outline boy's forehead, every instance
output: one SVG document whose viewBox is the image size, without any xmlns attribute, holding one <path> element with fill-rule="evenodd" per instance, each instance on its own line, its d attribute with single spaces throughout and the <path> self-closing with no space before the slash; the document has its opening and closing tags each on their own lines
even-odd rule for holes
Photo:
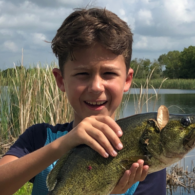
<svg viewBox="0 0 195 195">
<path fill-rule="evenodd" d="M 94 63 L 90 63 L 86 64 L 81 63 L 77 62 L 79 63 L 74 63 L 73 67 L 71 67 L 75 70 L 88 69 L 90 69 L 96 66 L 98 64 Z M 120 70 L 121 68 L 115 65 L 115 63 L 101 63 L 101 67 L 103 68 L 110 69 Z"/>
<path fill-rule="evenodd" d="M 86 67 L 86 65 L 91 65 L 89 66 L 95 65 L 100 63 L 105 66 L 108 67 L 115 66 L 119 64 L 117 63 L 125 63 L 125 61 L 123 55 L 117 55 L 106 49 L 102 46 L 98 44 L 94 45 L 96 46 L 87 47 L 89 48 L 79 49 L 74 51 L 74 55 L 75 59 L 71 62 L 75 64 L 75 68 L 77 68 L 77 66 L 81 67 L 79 68 Z"/>
<path fill-rule="evenodd" d="M 78 57 L 81 61 L 81 59 L 85 60 L 85 59 L 89 61 L 92 60 L 100 61 L 105 60 L 112 60 L 116 58 L 117 56 L 117 55 L 108 50 L 103 47 L 99 45 L 97 45 L 97 47 L 92 46 L 87 48 L 75 50 L 74 53 L 76 60 Z"/>
<path fill-rule="evenodd" d="M 113 69 L 113 68 L 117 69 L 121 69 L 121 66 L 125 66 L 125 64 L 124 59 L 122 55 L 120 57 L 120 55 L 118 56 L 114 56 L 116 57 L 109 58 L 109 56 L 104 58 L 104 57 L 99 56 L 93 58 L 92 56 L 83 56 L 80 58 L 79 59 L 76 55 L 75 58 L 77 58 L 72 61 L 69 61 L 69 64 L 70 62 L 72 68 L 76 70 L 77 69 L 90 69 L 100 65 L 102 68 Z"/>
</svg>

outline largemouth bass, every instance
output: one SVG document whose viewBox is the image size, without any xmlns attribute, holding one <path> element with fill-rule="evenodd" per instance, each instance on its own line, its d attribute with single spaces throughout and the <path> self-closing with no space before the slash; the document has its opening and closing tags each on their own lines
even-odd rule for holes
<svg viewBox="0 0 195 195">
<path fill-rule="evenodd" d="M 161 170 L 182 159 L 188 152 L 194 148 L 195 144 L 195 114 L 187 115 L 179 115 L 169 114 L 168 110 L 165 106 L 161 106 L 158 110 L 158 112 L 139 114 L 124 118 L 116 121 L 123 131 L 123 135 L 120 140 L 123 144 L 123 149 L 119 151 L 117 157 L 112 157 L 104 158 L 91 148 L 85 145 L 81 145 L 71 150 L 70 152 L 59 159 L 54 168 L 48 175 L 47 180 L 47 184 L 49 191 L 49 195 L 108 195 L 114 188 L 119 180 L 127 169 L 129 169 L 133 163 L 140 159 L 144 160 L 145 164 L 149 165 L 149 173 L 152 173 Z"/>
</svg>

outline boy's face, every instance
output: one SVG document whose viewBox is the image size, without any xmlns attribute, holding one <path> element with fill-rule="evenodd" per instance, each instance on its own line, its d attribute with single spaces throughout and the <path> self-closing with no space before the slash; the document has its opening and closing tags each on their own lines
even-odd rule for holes
<svg viewBox="0 0 195 195">
<path fill-rule="evenodd" d="M 116 55 L 102 47 L 101 45 L 97 44 L 92 47 L 80 50 L 75 51 L 74 55 L 76 59 L 73 61 L 69 60 L 65 63 L 64 68 L 64 74 L 62 78 L 61 74 L 59 69 L 54 69 L 53 72 L 57 82 L 58 86 L 61 90 L 66 92 L 70 103 L 74 110 L 74 125 L 76 125 L 80 122 L 86 117 L 93 115 L 108 115 L 114 119 L 115 115 L 115 111 L 119 105 L 122 99 L 123 93 L 129 89 L 133 75 L 133 71 L 134 70 L 130 69 L 127 75 L 126 70 L 126 66 L 122 55 Z"/>
</svg>

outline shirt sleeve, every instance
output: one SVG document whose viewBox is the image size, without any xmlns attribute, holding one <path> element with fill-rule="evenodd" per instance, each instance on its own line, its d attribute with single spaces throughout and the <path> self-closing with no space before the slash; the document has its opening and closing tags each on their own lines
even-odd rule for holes
<svg viewBox="0 0 195 195">
<path fill-rule="evenodd" d="M 21 134 L 17 140 L 10 148 L 4 156 L 7 155 L 12 155 L 17 157 L 20 158 L 42 147 L 43 147 L 46 140 L 47 135 L 46 128 L 46 124 L 42 123 L 43 124 L 37 124 L 30 127 L 22 134 Z M 33 183 L 35 177 L 31 178 L 33 179 L 28 180 Z"/>
<path fill-rule="evenodd" d="M 166 169 L 163 169 L 163 170 L 153 173 L 149 174 L 144 181 L 140 182 L 134 194 L 135 195 L 158 195 L 166 195 Z"/>
<path fill-rule="evenodd" d="M 135 192 L 139 184 L 139 182 L 136 182 L 136 183 L 132 185 L 132 187 L 128 189 L 126 193 L 123 195 L 134 195 Z"/>
<path fill-rule="evenodd" d="M 124 194 L 119 194 L 122 195 L 133 195 L 136 189 L 139 184 L 139 182 L 137 182 L 131 186 L 132 187 L 128 189 Z M 111 194 L 109 195 L 113 195 L 115 194 Z"/>
<path fill-rule="evenodd" d="M 13 155 L 19 158 L 36 150 L 44 146 L 45 141 L 47 136 L 45 124 L 44 123 L 40 124 L 34 125 L 30 127 L 22 134 L 21 134 L 17 140 L 10 148 L 4 156 L 7 155 Z"/>
</svg>

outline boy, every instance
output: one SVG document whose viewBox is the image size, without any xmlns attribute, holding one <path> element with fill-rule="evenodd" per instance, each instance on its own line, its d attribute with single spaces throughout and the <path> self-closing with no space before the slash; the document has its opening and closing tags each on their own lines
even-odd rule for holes
<svg viewBox="0 0 195 195">
<path fill-rule="evenodd" d="M 74 12 L 66 18 L 62 25 L 58 30 L 52 42 L 52 47 L 53 51 L 59 60 L 59 65 L 60 69 L 55 68 L 53 71 L 57 84 L 61 91 L 66 92 L 70 103 L 74 110 L 74 122 L 52 126 L 48 124 L 38 124 L 31 127 L 24 132 L 6 154 L 0 161 L 0 190 L 1 194 L 12 194 L 16 191 L 26 182 L 30 180 L 33 182 L 33 195 L 46 195 L 48 192 L 45 184 L 45 180 L 48 173 L 53 167 L 56 160 L 73 148 L 81 144 L 86 144 L 95 150 L 101 155 L 106 158 L 110 155 L 114 157 L 118 154 L 116 150 L 121 150 L 123 146 L 119 139 L 123 132 L 115 122 L 115 112 L 122 99 L 123 93 L 129 89 L 133 75 L 133 70 L 129 68 L 132 50 L 132 34 L 127 24 L 110 11 L 103 9 L 81 9 Z M 157 173 L 151 174 L 149 179 L 138 185 L 138 181 L 143 181 L 146 177 L 149 167 L 140 159 L 128 170 L 124 174 L 112 192 L 112 194 L 120 194 L 124 193 L 127 195 L 139 193 L 143 194 L 164 194 L 164 188 L 165 178 L 162 173 Z M 158 179 L 158 183 L 152 184 L 158 191 L 148 188 L 148 184 Z"/>
</svg>

